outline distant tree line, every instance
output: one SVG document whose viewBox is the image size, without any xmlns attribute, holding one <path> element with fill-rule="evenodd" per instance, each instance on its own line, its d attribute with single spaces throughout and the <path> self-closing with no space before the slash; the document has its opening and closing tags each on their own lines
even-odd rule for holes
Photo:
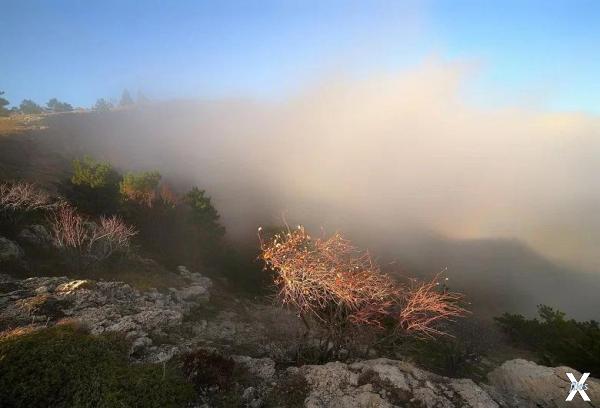
<svg viewBox="0 0 600 408">
<path fill-rule="evenodd" d="M 119 101 L 117 105 L 124 108 L 132 106 L 138 104 L 146 104 L 149 100 L 143 93 L 139 92 L 137 96 L 137 101 L 134 100 L 129 91 L 126 88 L 122 93 Z M 103 98 L 99 98 L 92 107 L 92 110 L 100 112 L 106 112 L 112 110 L 116 104 Z"/>
<path fill-rule="evenodd" d="M 71 104 L 61 101 L 56 98 L 52 98 L 47 102 L 45 108 L 30 99 L 24 99 L 18 107 L 14 107 L 10 109 L 7 107 L 10 103 L 7 99 L 3 98 L 4 92 L 0 90 L 0 116 L 7 116 L 11 113 L 38 114 L 45 112 L 68 112 L 73 111 L 73 107 Z"/>
<path fill-rule="evenodd" d="M 10 101 L 3 97 L 4 92 L 0 90 L 0 116 L 7 116 L 12 113 L 33 114 L 39 114 L 47 112 L 52 112 L 56 113 L 73 111 L 73 106 L 66 102 L 61 101 L 56 98 L 50 99 L 45 106 L 40 105 L 31 99 L 24 99 L 19 106 L 8 108 Z M 121 107 L 128 107 L 136 104 L 143 104 L 148 102 L 148 98 L 142 93 L 138 91 L 137 100 L 136 102 L 126 88 L 122 94 L 118 104 Z M 115 103 L 100 97 L 91 108 L 93 111 L 106 112 L 111 110 L 115 107 Z"/>
</svg>

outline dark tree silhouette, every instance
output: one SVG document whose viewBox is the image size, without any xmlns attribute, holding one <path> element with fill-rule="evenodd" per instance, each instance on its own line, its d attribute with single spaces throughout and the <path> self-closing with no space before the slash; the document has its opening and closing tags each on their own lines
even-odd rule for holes
<svg viewBox="0 0 600 408">
<path fill-rule="evenodd" d="M 20 112 L 26 114 L 38 114 L 43 112 L 43 108 L 32 100 L 28 99 L 24 99 L 21 103 L 19 107 Z"/>
<path fill-rule="evenodd" d="M 4 91 L 0 91 L 0 116 L 8 116 L 10 112 L 10 110 L 6 108 L 10 103 L 8 100 L 2 97 L 1 97 L 4 93 Z"/>
<path fill-rule="evenodd" d="M 96 102 L 92 109 L 96 111 L 106 112 L 111 110 L 113 108 L 113 104 L 110 102 L 102 98 L 101 98 L 96 101 Z"/>
<path fill-rule="evenodd" d="M 128 90 L 126 89 L 125 89 L 122 94 L 120 101 L 120 106 L 129 106 L 134 104 L 133 98 L 131 96 Z"/>
<path fill-rule="evenodd" d="M 73 110 L 73 109 L 72 105 L 68 104 L 69 103 L 59 101 L 57 98 L 51 98 L 47 103 L 47 108 L 53 112 L 68 112 Z"/>
</svg>

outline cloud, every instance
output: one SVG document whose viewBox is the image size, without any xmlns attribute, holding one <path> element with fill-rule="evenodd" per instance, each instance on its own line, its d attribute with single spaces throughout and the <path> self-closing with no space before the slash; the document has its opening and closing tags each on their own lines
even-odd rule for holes
<svg viewBox="0 0 600 408">
<path fill-rule="evenodd" d="M 483 107 L 467 102 L 463 91 L 469 88 L 472 69 L 467 65 L 451 62 L 430 61 L 407 70 L 355 79 L 345 76 L 327 77 L 276 103 L 247 100 L 168 104 L 124 114 L 121 123 L 95 124 L 81 134 L 92 134 L 88 148 L 111 149 L 111 156 L 124 167 L 157 167 L 166 174 L 200 184 L 213 195 L 232 234 L 252 233 L 258 224 L 276 223 L 283 210 L 292 221 L 335 229 L 382 231 L 400 237 L 416 228 L 429 230 L 450 238 L 517 238 L 545 255 L 587 270 L 599 270 L 600 254 L 596 244 L 600 238 L 600 189 L 596 188 L 600 165 L 600 118 L 584 114 L 551 112 L 524 107 L 516 100 L 513 106 Z"/>
<path fill-rule="evenodd" d="M 270 111 L 265 124 L 266 136 L 256 145 L 272 172 L 264 177 L 274 179 L 281 190 L 272 192 L 285 197 L 283 207 L 292 213 L 307 203 L 316 202 L 335 211 L 351 214 L 353 220 L 385 230 L 398 230 L 403 226 L 416 224 L 453 238 L 505 237 L 523 240 L 550 258 L 563 260 L 587 269 L 599 269 L 600 259 L 595 243 L 600 237 L 600 218 L 596 214 L 600 200 L 600 192 L 593 187 L 600 167 L 600 118 L 580 114 L 552 113 L 523 108 L 480 108 L 465 102 L 461 91 L 469 85 L 469 67 L 453 64 L 429 63 L 408 71 L 351 81 L 330 78 Z M 241 143 L 253 141 L 240 136 Z"/>
</svg>

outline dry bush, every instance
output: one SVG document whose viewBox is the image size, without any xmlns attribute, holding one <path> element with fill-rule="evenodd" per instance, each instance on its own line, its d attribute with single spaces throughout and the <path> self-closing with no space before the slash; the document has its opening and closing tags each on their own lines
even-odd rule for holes
<svg viewBox="0 0 600 408">
<path fill-rule="evenodd" d="M 397 294 L 397 287 L 391 279 L 380 273 L 378 268 L 368 253 L 359 251 L 348 241 L 338 234 L 328 239 L 312 239 L 302 226 L 287 233 L 277 234 L 270 240 L 261 244 L 262 252 L 261 257 L 269 269 L 276 271 L 275 282 L 279 290 L 278 296 L 282 303 L 294 306 L 303 317 L 310 316 L 322 322 L 335 322 L 347 319 L 359 323 L 379 325 L 382 317 Z"/>
<path fill-rule="evenodd" d="M 20 211 L 25 212 L 36 211 L 40 210 L 45 211 L 53 210 L 63 205 L 62 201 L 55 198 L 32 183 L 22 182 L 16 182 L 14 183 L 4 183 L 0 184 L 0 211 L 5 212 L 15 212 Z"/>
<path fill-rule="evenodd" d="M 328 334 L 327 343 L 340 341 L 358 326 L 369 326 L 382 329 L 391 327 L 394 334 L 409 333 L 419 336 L 432 336 L 446 333 L 437 327 L 437 323 L 462 316 L 467 312 L 460 305 L 461 295 L 440 289 L 438 276 L 429 283 L 401 285 L 382 273 L 368 252 L 359 250 L 339 234 L 326 238 L 313 239 L 300 225 L 297 229 L 277 234 L 264 240 L 259 230 L 261 249 L 260 257 L 265 263 L 265 268 L 274 272 L 274 283 L 278 289 L 277 298 L 282 304 L 294 307 L 309 330 L 309 320 L 315 320 Z"/>
<path fill-rule="evenodd" d="M 465 315 L 466 311 L 460 305 L 463 296 L 461 294 L 444 290 L 440 290 L 441 282 L 441 275 L 437 275 L 431 282 L 419 282 L 413 281 L 404 295 L 402 306 L 397 313 L 396 318 L 399 324 L 396 329 L 400 329 L 410 333 L 415 333 L 420 336 L 431 337 L 438 335 L 443 335 L 447 333 L 436 327 L 436 323 L 445 321 Z"/>
<path fill-rule="evenodd" d="M 124 223 L 118 216 L 101 217 L 98 223 L 91 222 L 80 215 L 73 207 L 63 206 L 54 212 L 50 220 L 54 243 L 57 247 L 73 254 L 81 267 L 84 260 L 91 262 L 99 262 L 118 252 L 123 252 L 129 248 L 131 238 L 136 234 L 135 229 Z"/>
</svg>

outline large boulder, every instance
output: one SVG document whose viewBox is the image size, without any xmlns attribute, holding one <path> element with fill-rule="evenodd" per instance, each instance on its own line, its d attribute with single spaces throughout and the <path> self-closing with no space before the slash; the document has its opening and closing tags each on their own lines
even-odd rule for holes
<svg viewBox="0 0 600 408">
<path fill-rule="evenodd" d="M 488 374 L 490 385 L 490 392 L 496 396 L 505 406 L 534 407 L 554 408 L 559 407 L 598 407 L 600 403 L 600 382 L 590 377 L 586 381 L 588 389 L 586 392 L 591 401 L 586 403 L 578 394 L 569 402 L 565 401 L 570 389 L 571 383 L 566 374 L 571 372 L 578 381 L 581 377 L 581 373 L 569 367 L 549 367 L 538 365 L 530 361 L 519 359 L 514 359 L 506 362 Z"/>
<path fill-rule="evenodd" d="M 20 242 L 31 245 L 42 247 L 49 247 L 52 241 L 52 236 L 44 226 L 39 224 L 35 224 L 27 227 L 22 230 L 17 237 Z"/>
<path fill-rule="evenodd" d="M 297 370 L 306 378 L 310 388 L 310 392 L 305 402 L 305 407 L 316 408 L 333 407 L 337 408 L 356 407 L 395 407 L 412 406 L 448 408 L 461 407 L 496 408 L 499 406 L 488 393 L 472 381 L 467 379 L 451 379 L 421 370 L 406 362 L 386 359 L 375 359 L 358 362 L 349 365 L 339 362 L 334 362 L 323 365 L 303 366 Z"/>
<path fill-rule="evenodd" d="M 17 260 L 22 257 L 23 251 L 20 246 L 16 243 L 4 237 L 0 236 L 0 263 L 13 261 Z"/>
<path fill-rule="evenodd" d="M 581 373 L 568 367 L 558 367 L 552 368 L 538 365 L 532 362 L 520 359 L 507 361 L 489 374 L 489 384 L 477 384 L 469 379 L 457 379 L 440 376 L 420 369 L 406 362 L 386 359 L 374 359 L 349 364 L 334 362 L 321 365 L 311 365 L 288 369 L 305 377 L 310 390 L 305 402 L 305 407 L 313 408 L 380 407 L 403 407 L 407 406 L 451 408 L 455 407 L 508 408 L 517 407 L 532 408 L 583 407 L 587 408 L 600 406 L 600 383 L 595 379 L 588 377 L 586 393 L 592 401 L 586 402 L 577 394 L 571 402 L 565 401 L 571 385 L 566 373 L 573 373 L 576 379 L 581 378 Z"/>
</svg>

